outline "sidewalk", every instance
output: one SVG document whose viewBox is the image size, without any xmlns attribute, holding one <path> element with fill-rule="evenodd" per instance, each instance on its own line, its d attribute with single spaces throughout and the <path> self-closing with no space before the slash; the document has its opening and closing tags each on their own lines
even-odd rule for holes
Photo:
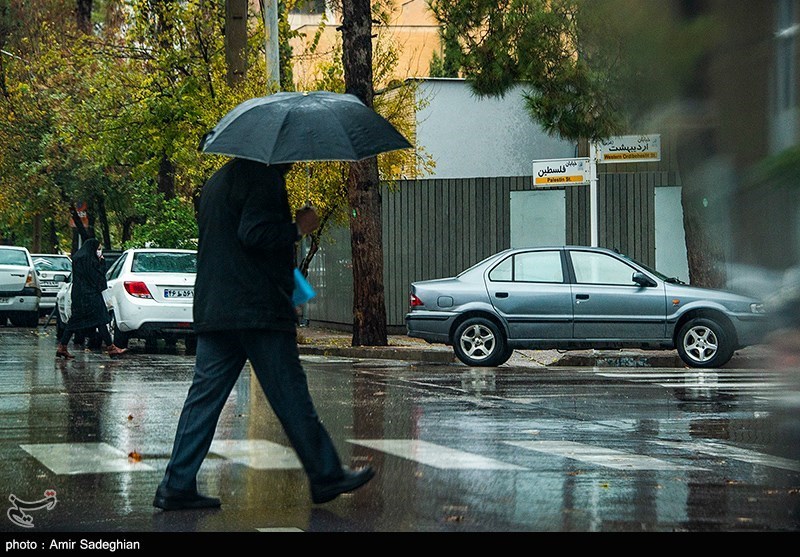
<svg viewBox="0 0 800 557">
<path fill-rule="evenodd" d="M 301 354 L 380 359 L 394 359 L 439 364 L 459 363 L 454 354 L 451 346 L 433 344 L 401 334 L 389 335 L 387 347 L 351 346 L 352 336 L 350 332 L 331 329 L 312 324 L 298 328 L 298 338 Z M 687 367 L 682 361 L 675 350 L 647 350 L 622 349 L 618 350 L 576 350 L 570 351 L 548 350 L 516 350 L 509 360 L 510 365 L 541 367 L 559 366 L 600 367 L 654 367 L 683 368 Z M 767 346 L 754 346 L 739 350 L 725 367 L 740 368 L 763 367 L 767 365 Z"/>
</svg>

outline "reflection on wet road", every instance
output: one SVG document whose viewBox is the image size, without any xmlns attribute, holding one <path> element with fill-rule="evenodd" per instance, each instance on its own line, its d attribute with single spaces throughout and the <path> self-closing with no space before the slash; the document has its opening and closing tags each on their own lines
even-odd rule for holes
<svg viewBox="0 0 800 557">
<path fill-rule="evenodd" d="M 76 351 L 75 361 L 56 361 L 53 333 L 26 329 L 0 328 L 0 443 L 4 497 L 33 502 L 54 491 L 56 506 L 27 511 L 35 531 L 143 532 L 158 531 L 261 532 L 284 531 L 482 532 L 539 531 L 797 531 L 800 524 L 800 437 L 797 371 L 720 369 L 714 370 L 510 367 L 472 370 L 459 364 L 420 365 L 409 362 L 304 356 L 303 360 L 318 412 L 347 464 L 371 463 L 379 473 L 365 488 L 324 505 L 311 505 L 305 474 L 246 367 L 223 412 L 213 446 L 198 478 L 201 491 L 222 498 L 222 510 L 165 513 L 152 508 L 153 495 L 167 462 L 180 409 L 190 381 L 194 359 L 178 349 L 147 351 L 133 344 L 129 356 L 114 361 L 100 353 Z M 3 518 L 0 531 L 19 532 L 23 526 Z"/>
</svg>

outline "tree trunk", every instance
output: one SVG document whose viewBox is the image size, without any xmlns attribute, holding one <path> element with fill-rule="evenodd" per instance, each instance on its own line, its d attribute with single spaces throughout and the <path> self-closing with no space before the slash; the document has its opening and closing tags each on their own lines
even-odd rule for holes
<svg viewBox="0 0 800 557">
<path fill-rule="evenodd" d="M 34 253 L 42 253 L 42 217 L 39 213 L 33 216 L 33 231 L 32 244 L 31 248 Z"/>
<path fill-rule="evenodd" d="M 677 154 L 681 173 L 681 196 L 690 285 L 712 288 L 723 288 L 726 282 L 724 239 L 715 217 L 716 207 L 709 207 L 710 200 L 716 199 L 714 189 L 721 186 L 717 183 L 710 183 L 701 167 L 705 162 L 713 159 L 715 155 L 713 135 L 715 130 L 711 127 L 685 129 L 679 138 Z"/>
<path fill-rule="evenodd" d="M 103 196 L 98 196 L 96 199 L 96 209 L 100 222 L 101 232 L 103 237 L 102 241 L 105 249 L 108 250 L 112 249 L 111 243 L 109 226 L 107 212 Z"/>
<path fill-rule="evenodd" d="M 246 76 L 247 64 L 246 50 L 247 42 L 247 24 L 248 0 L 226 0 L 225 45 L 225 53 L 227 69 L 227 84 L 233 86 L 243 81 Z"/>
<path fill-rule="evenodd" d="M 158 191 L 163 194 L 165 200 L 169 200 L 175 198 L 175 164 L 168 158 L 166 154 L 162 154 L 162 158 L 159 167 L 158 178 Z"/>
<path fill-rule="evenodd" d="M 92 0 L 77 0 L 76 5 L 76 20 L 78 29 L 85 34 L 92 34 L 93 29 L 92 28 L 91 16 L 92 12 Z"/>
<path fill-rule="evenodd" d="M 350 224 L 353 272 L 353 346 L 384 346 L 388 345 L 383 275 L 381 204 L 378 176 L 377 157 L 372 157 L 349 165 L 348 186 L 348 197 L 350 205 Z M 370 0 L 343 0 L 342 7 L 343 64 L 346 92 L 356 96 L 369 107 L 373 106 L 372 31 Z"/>
</svg>

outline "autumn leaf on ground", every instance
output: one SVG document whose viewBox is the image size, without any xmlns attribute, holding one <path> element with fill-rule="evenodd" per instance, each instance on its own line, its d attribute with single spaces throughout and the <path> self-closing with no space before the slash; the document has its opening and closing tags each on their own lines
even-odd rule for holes
<svg viewBox="0 0 800 557">
<path fill-rule="evenodd" d="M 133 451 L 128 454 L 129 459 L 134 460 L 132 461 L 138 462 L 142 460 L 142 456 L 137 452 Z"/>
</svg>

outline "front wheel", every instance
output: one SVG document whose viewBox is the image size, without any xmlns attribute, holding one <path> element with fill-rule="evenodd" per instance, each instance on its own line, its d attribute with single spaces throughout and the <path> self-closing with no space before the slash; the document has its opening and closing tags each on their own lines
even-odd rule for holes
<svg viewBox="0 0 800 557">
<path fill-rule="evenodd" d="M 677 339 L 677 349 L 680 357 L 689 367 L 704 368 L 710 368 L 721 367 L 730 360 L 734 352 L 733 341 L 729 337 L 723 327 L 713 320 L 706 318 L 696 318 L 689 321 L 681 327 Z"/>
<path fill-rule="evenodd" d="M 496 367 L 506 362 L 511 355 L 511 351 L 507 348 L 505 338 L 499 327 L 493 322 L 485 318 L 475 317 L 466 320 L 458 327 L 455 333 L 453 346 L 455 354 L 460 361 L 469 366 L 478 367 Z"/>
</svg>

